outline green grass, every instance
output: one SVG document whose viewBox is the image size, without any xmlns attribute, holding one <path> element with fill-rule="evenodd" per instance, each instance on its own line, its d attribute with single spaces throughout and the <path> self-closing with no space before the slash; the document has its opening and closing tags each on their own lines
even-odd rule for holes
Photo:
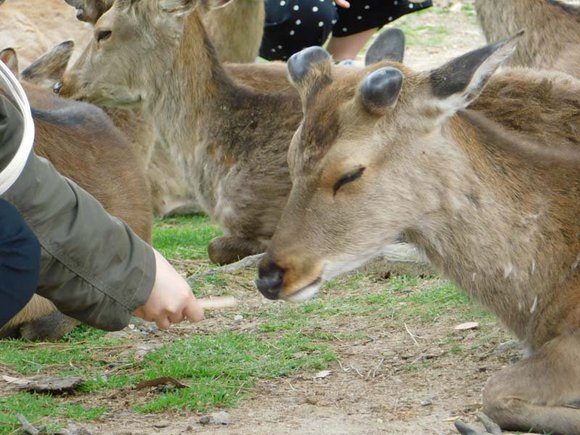
<svg viewBox="0 0 580 435">
<path fill-rule="evenodd" d="M 250 332 L 231 332 L 228 328 L 177 339 L 138 359 L 130 350 L 131 344 L 127 339 L 109 337 L 104 332 L 80 326 L 58 343 L 30 343 L 18 340 L 0 342 L 0 367 L 7 367 L 11 376 L 52 375 L 78 375 L 87 381 L 73 396 L 54 397 L 25 393 L 0 396 L 0 433 L 10 433 L 19 426 L 15 416 L 21 412 L 34 424 L 58 428 L 61 421 L 93 421 L 108 411 L 106 400 L 92 407 L 78 403 L 84 398 L 109 395 L 122 389 L 131 401 L 133 386 L 139 381 L 169 376 L 180 380 L 190 388 L 162 391 L 134 401 L 133 410 L 137 412 L 193 411 L 204 412 L 211 409 L 235 406 L 252 392 L 257 380 L 286 377 L 298 372 L 310 372 L 326 368 L 337 358 L 332 346 L 336 342 L 366 339 L 369 333 L 364 327 L 357 328 L 357 319 L 365 319 L 385 330 L 403 330 L 405 322 L 433 324 L 448 316 L 458 321 L 476 320 L 484 323 L 491 319 L 489 315 L 474 306 L 447 281 L 436 278 L 396 276 L 386 280 L 361 273 L 354 273 L 325 283 L 320 298 L 298 305 L 279 302 L 267 303 L 255 309 L 237 313 L 256 325 Z M 206 246 L 209 240 L 221 233 L 205 218 L 197 217 L 156 220 L 153 243 L 172 260 L 206 259 Z M 241 285 L 235 276 L 217 274 L 204 277 L 194 284 L 194 292 L 199 296 L 227 293 L 232 285 Z M 441 342 L 453 353 L 460 353 L 464 346 L 451 335 Z M 412 371 L 423 367 L 418 363 L 404 369 Z"/>
<path fill-rule="evenodd" d="M 18 393 L 4 398 L 0 397 L 0 433 L 6 434 L 14 432 L 19 425 L 16 416 L 19 414 L 23 414 L 38 427 L 46 425 L 48 433 L 57 432 L 60 425 L 56 423 L 57 419 L 69 419 L 75 421 L 88 421 L 93 420 L 103 415 L 106 410 L 104 407 L 86 407 L 80 404 L 58 401 L 52 397 L 43 395 L 24 393 Z"/>
<path fill-rule="evenodd" d="M 205 216 L 192 216 L 190 217 L 175 217 L 156 220 L 156 227 L 153 236 L 153 245 L 165 256 L 174 260 L 182 260 L 207 259 L 207 248 L 208 244 L 213 238 L 221 236 L 222 232 L 216 226 L 212 225 L 209 219 Z"/>
<path fill-rule="evenodd" d="M 401 23 L 398 27 L 405 33 L 406 43 L 407 45 L 420 46 L 441 46 L 450 35 L 450 30 L 446 27 L 441 25 L 427 24 L 423 24 Z"/>
</svg>

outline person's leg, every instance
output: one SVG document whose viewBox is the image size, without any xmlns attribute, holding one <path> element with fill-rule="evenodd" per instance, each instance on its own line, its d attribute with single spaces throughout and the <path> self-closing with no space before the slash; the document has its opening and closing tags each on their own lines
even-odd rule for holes
<svg viewBox="0 0 580 435">
<path fill-rule="evenodd" d="M 261 57 L 268 60 L 286 60 L 293 54 L 307 47 L 324 44 L 331 32 L 333 24 L 337 21 L 336 10 L 333 0 L 266 0 L 266 20 L 260 52 Z"/>
<path fill-rule="evenodd" d="M 40 265 L 40 245 L 36 237 L 14 206 L 4 200 L 0 199 L 0 327 L 3 325 L 22 309 L 31 298 L 37 287 Z"/>
<path fill-rule="evenodd" d="M 409 13 L 415 12 L 432 6 L 432 1 L 412 2 L 408 0 L 361 0 L 350 2 L 350 8 L 337 8 L 338 20 L 333 28 L 332 36 L 329 42 L 328 50 L 336 62 L 348 59 L 355 59 L 358 54 L 377 29 Z"/>
<path fill-rule="evenodd" d="M 360 51 L 376 31 L 379 27 L 342 37 L 332 36 L 327 47 L 328 52 L 332 55 L 334 60 L 337 62 L 348 59 L 355 59 Z"/>
</svg>

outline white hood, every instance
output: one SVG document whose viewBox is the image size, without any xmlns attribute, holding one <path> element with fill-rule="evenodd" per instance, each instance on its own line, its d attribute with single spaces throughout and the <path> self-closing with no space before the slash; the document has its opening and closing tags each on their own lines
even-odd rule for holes
<svg viewBox="0 0 580 435">
<path fill-rule="evenodd" d="M 23 116 L 23 134 L 21 144 L 19 148 L 10 162 L 0 174 L 0 195 L 6 192 L 18 178 L 23 170 L 32 149 L 34 140 L 34 127 L 28 100 L 22 87 L 17 79 L 3 62 L 0 61 L 0 85 L 5 91 L 16 103 L 18 108 Z"/>
</svg>

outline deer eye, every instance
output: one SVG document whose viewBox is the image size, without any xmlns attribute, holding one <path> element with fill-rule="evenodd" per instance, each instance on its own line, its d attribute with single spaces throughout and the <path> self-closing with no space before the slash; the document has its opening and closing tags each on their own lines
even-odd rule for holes
<svg viewBox="0 0 580 435">
<path fill-rule="evenodd" d="M 97 42 L 100 42 L 109 39 L 112 33 L 112 31 L 108 30 L 101 30 L 96 33 L 96 38 Z"/>
<path fill-rule="evenodd" d="M 346 184 L 347 184 L 356 180 L 362 176 L 365 169 L 366 168 L 362 167 L 358 169 L 341 177 L 334 185 L 333 189 L 335 194 L 340 188 Z"/>
</svg>

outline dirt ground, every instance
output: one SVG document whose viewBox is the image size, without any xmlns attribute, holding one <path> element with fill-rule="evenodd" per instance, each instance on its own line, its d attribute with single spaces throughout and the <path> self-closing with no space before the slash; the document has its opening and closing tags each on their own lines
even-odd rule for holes
<svg viewBox="0 0 580 435">
<path fill-rule="evenodd" d="M 259 382 L 249 399 L 242 401 L 239 407 L 225 409 L 231 421 L 226 425 L 215 424 L 212 413 L 138 414 L 126 410 L 147 400 L 151 391 L 137 391 L 133 388 L 100 394 L 82 395 L 79 399 L 82 403 L 97 406 L 104 404 L 111 410 L 96 423 L 80 425 L 93 434 L 137 435 L 143 434 L 270 434 L 454 434 L 453 421 L 459 418 L 473 422 L 474 415 L 481 407 L 481 391 L 488 376 L 520 357 L 519 350 L 502 327 L 494 321 L 480 325 L 476 330 L 457 331 L 453 328 L 460 322 L 452 313 L 441 315 L 434 326 L 419 322 L 395 329 L 387 316 L 330 318 L 325 328 L 332 333 L 364 331 L 364 339 L 325 342 L 337 352 L 338 359 L 325 374 L 299 374 L 286 378 Z M 251 289 L 255 273 L 249 270 L 228 278 L 228 292 L 240 302 L 240 306 L 228 312 L 208 312 L 205 322 L 194 325 L 176 325 L 167 332 L 157 331 L 153 335 L 139 332 L 139 327 L 120 333 L 130 338 L 133 351 L 194 334 L 219 330 L 252 331 L 256 329 L 256 319 L 235 317 L 237 312 L 250 313 L 263 305 L 273 303 Z M 354 292 L 362 294 L 377 292 L 386 285 L 384 280 L 370 280 Z M 352 296 L 353 290 L 328 289 L 327 297 L 340 298 L 341 294 Z M 454 350 L 447 340 L 450 335 L 460 343 L 461 351 Z M 207 425 L 200 424 L 200 418 L 206 415 L 212 417 Z M 420 287 L 408 291 L 421 292 Z"/>
<path fill-rule="evenodd" d="M 107 396 L 84 397 L 82 401 L 97 405 L 104 402 L 113 410 L 95 423 L 78 425 L 93 434 L 180 434 L 184 433 L 219 434 L 454 434 L 453 421 L 458 418 L 473 422 L 475 412 L 481 408 L 481 392 L 487 378 L 519 355 L 518 349 L 497 350 L 511 337 L 496 323 L 477 330 L 460 332 L 464 348 L 469 348 L 471 341 L 480 343 L 476 351 L 456 353 L 442 350 L 441 342 L 458 322 L 448 317 L 432 327 L 410 326 L 410 330 L 385 329 L 380 323 L 374 323 L 369 319 L 348 318 L 328 325 L 329 331 L 354 330 L 365 331 L 365 339 L 330 343 L 338 355 L 338 363 L 332 364 L 329 375 L 319 378 L 301 375 L 270 381 L 261 381 L 250 398 L 242 402 L 238 408 L 225 410 L 229 415 L 231 423 L 224 425 L 198 423 L 203 413 L 187 413 L 143 415 L 128 411 L 135 401 L 146 400 L 133 391 L 111 393 Z M 441 0 L 435 3 L 451 8 L 451 14 L 426 13 L 416 17 L 411 15 L 403 19 L 406 23 L 443 26 L 449 31 L 441 45 L 425 47 L 414 45 L 407 48 L 406 63 L 419 69 L 431 67 L 483 44 L 483 38 L 473 19 L 460 11 L 461 3 Z M 244 329 L 253 327 L 245 321 L 234 320 L 232 313 L 208 314 L 208 319 L 199 325 L 176 326 L 168 332 L 150 336 L 134 336 L 134 348 L 144 345 L 152 346 L 183 336 L 214 328 Z M 252 288 L 252 276 L 247 274 L 245 285 L 231 291 L 243 304 L 244 311 L 268 302 Z M 425 362 L 423 369 L 407 370 L 409 363 Z"/>
</svg>

